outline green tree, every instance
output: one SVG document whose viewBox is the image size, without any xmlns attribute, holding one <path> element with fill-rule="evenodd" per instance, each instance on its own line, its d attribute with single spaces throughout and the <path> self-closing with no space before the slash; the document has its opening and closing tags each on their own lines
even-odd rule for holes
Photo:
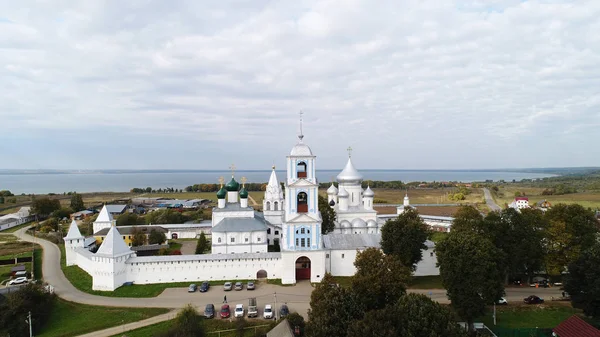
<svg viewBox="0 0 600 337">
<path fill-rule="evenodd" d="M 13 196 L 14 196 L 14 194 L 8 190 L 0 190 L 0 196 L 6 197 Z"/>
<path fill-rule="evenodd" d="M 289 314 L 286 318 L 288 321 L 293 331 L 296 331 L 297 328 L 300 334 L 295 336 L 300 337 L 304 336 L 306 323 L 304 319 L 301 315 L 296 312 L 294 312 Z"/>
<path fill-rule="evenodd" d="M 165 333 L 158 336 L 162 337 L 202 337 L 206 336 L 205 327 L 204 329 L 203 319 L 192 305 L 190 303 L 179 312 L 174 320 L 171 328 Z"/>
<path fill-rule="evenodd" d="M 566 266 L 573 261 L 575 261 L 579 255 L 581 247 L 579 246 L 572 245 L 573 239 L 573 234 L 568 231 L 564 221 L 556 220 L 551 220 L 545 236 L 546 240 L 546 252 L 545 256 L 546 272 L 552 276 L 558 276 L 564 271 Z"/>
<path fill-rule="evenodd" d="M 144 219 L 133 213 L 126 213 L 119 215 L 116 220 L 116 225 L 119 226 L 128 226 L 143 225 L 144 223 Z"/>
<path fill-rule="evenodd" d="M 41 217 L 45 217 L 49 215 L 56 210 L 61 209 L 60 201 L 57 199 L 51 199 L 47 197 L 42 198 L 36 198 L 32 203 L 32 212 L 39 215 Z"/>
<path fill-rule="evenodd" d="M 403 213 L 393 220 L 388 220 L 382 230 L 381 237 L 381 248 L 386 255 L 393 255 L 405 265 L 415 271 L 416 264 L 422 259 L 422 250 L 426 249 L 425 242 L 429 234 L 428 227 L 415 209 L 410 208 L 406 208 Z"/>
<path fill-rule="evenodd" d="M 4 302 L 0 306 L 0 335 L 21 336 L 29 336 L 29 328 L 25 321 L 28 317 L 28 313 L 31 312 L 33 331 L 36 336 L 47 321 L 52 311 L 56 296 L 52 294 L 45 292 L 41 286 L 36 284 L 29 284 L 14 292 L 8 293 Z"/>
<path fill-rule="evenodd" d="M 505 259 L 502 252 L 488 239 L 470 231 L 452 231 L 447 238 L 437 244 L 436 249 L 441 278 L 444 286 L 447 290 L 447 294 L 459 316 L 468 323 L 469 331 L 473 333 L 473 322 L 475 318 L 484 314 L 486 306 L 499 299 L 504 293 L 504 269 L 503 264 Z"/>
<path fill-rule="evenodd" d="M 348 332 L 348 337 L 364 337 L 397 336 L 405 337 L 419 336 L 460 337 L 467 336 L 466 332 L 456 322 L 454 315 L 450 309 L 433 301 L 426 296 L 421 294 L 408 294 L 401 297 L 398 302 L 383 309 L 379 310 L 375 310 L 367 312 L 362 320 L 353 322 L 349 327 Z"/>
<path fill-rule="evenodd" d="M 598 232 L 598 223 L 595 217 L 594 212 L 578 204 L 564 205 L 566 204 L 557 204 L 546 212 L 545 216 L 549 222 L 554 221 L 561 221 L 565 223 L 565 229 L 572 237 L 570 245 L 575 246 L 582 250 L 593 245 L 596 240 L 596 235 Z"/>
<path fill-rule="evenodd" d="M 197 245 L 196 247 L 195 254 L 203 254 L 208 250 L 209 246 L 208 247 L 208 242 L 204 233 L 202 231 L 197 241 Z"/>
<path fill-rule="evenodd" d="M 363 305 L 366 311 L 380 309 L 389 304 L 395 303 L 400 297 L 406 293 L 406 285 L 410 277 L 410 269 L 404 265 L 400 259 L 393 255 L 385 255 L 380 249 L 374 248 L 368 248 L 361 252 L 358 252 L 354 264 L 357 270 L 351 281 L 351 288 L 352 292 Z"/>
<path fill-rule="evenodd" d="M 72 194 L 70 202 L 70 208 L 77 212 L 85 209 L 85 207 L 83 199 L 81 194 L 73 193 L 75 194 Z"/>
<path fill-rule="evenodd" d="M 0 204 L 4 204 L 5 203 L 5 199 L 3 195 L 2 197 L 0 194 Z"/>
<path fill-rule="evenodd" d="M 149 244 L 160 244 L 164 243 L 167 239 L 165 233 L 158 231 L 155 229 L 151 229 L 148 240 Z"/>
<path fill-rule="evenodd" d="M 135 227 L 132 230 L 131 234 L 132 238 L 131 240 L 132 242 L 132 246 L 141 246 L 146 244 L 146 236 L 139 228 Z"/>
<path fill-rule="evenodd" d="M 322 223 L 321 230 L 322 234 L 326 234 L 331 232 L 335 229 L 335 224 L 336 214 L 334 209 L 330 206 L 325 197 L 319 195 L 318 200 L 318 204 L 319 210 L 321 214 L 322 219 Z"/>
<path fill-rule="evenodd" d="M 570 294 L 573 306 L 577 308 L 583 309 L 585 314 L 596 318 L 600 317 L 600 282 L 597 281 L 600 279 L 600 243 L 596 243 L 581 253 L 579 257 L 569 264 L 568 268 L 569 272 L 566 276 L 565 281 L 565 290 Z"/>
<path fill-rule="evenodd" d="M 346 336 L 347 327 L 353 321 L 362 317 L 363 313 L 362 304 L 351 291 L 342 287 L 338 287 L 333 277 L 327 272 L 321 282 L 317 284 L 311 294 L 310 307 L 308 314 L 309 319 L 306 328 L 306 336 L 310 337 L 333 336 Z"/>
<path fill-rule="evenodd" d="M 59 219 L 68 218 L 69 218 L 73 212 L 74 211 L 70 208 L 63 207 L 59 209 L 53 212 L 52 211 L 51 217 Z"/>
<path fill-rule="evenodd" d="M 185 216 L 179 212 L 172 209 L 165 209 L 163 210 L 159 210 L 151 212 L 145 216 L 145 220 L 147 224 L 182 224 L 187 220 Z"/>
<path fill-rule="evenodd" d="M 454 219 L 452 225 L 452 231 L 460 231 L 464 230 L 471 231 L 480 232 L 483 220 L 483 217 L 479 211 L 475 207 L 469 206 L 461 206 L 455 214 L 453 215 Z"/>
</svg>

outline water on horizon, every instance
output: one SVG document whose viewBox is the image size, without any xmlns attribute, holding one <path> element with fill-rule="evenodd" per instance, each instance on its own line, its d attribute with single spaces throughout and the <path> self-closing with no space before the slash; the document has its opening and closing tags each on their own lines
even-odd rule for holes
<svg viewBox="0 0 600 337">
<path fill-rule="evenodd" d="M 60 193 L 72 191 L 83 192 L 127 192 L 136 187 L 140 188 L 151 187 L 155 189 L 169 187 L 181 189 L 193 184 L 210 183 L 217 183 L 220 176 L 227 178 L 231 175 L 231 171 L 195 171 L 193 172 L 128 172 L 106 173 L 22 174 L 6 174 L 0 175 L 0 190 L 9 190 L 15 194 L 33 194 Z M 508 181 L 549 177 L 555 175 L 551 174 L 506 171 L 444 170 L 435 171 L 429 170 L 361 170 L 365 180 L 374 180 L 385 181 L 400 180 L 406 182 L 420 181 L 424 182 L 439 181 L 454 181 L 467 182 L 491 180 L 504 180 Z M 250 182 L 259 183 L 268 181 L 270 174 L 269 170 L 263 171 L 245 171 L 235 172 L 238 179 L 243 176 Z M 317 170 L 317 179 L 321 182 L 332 181 L 340 170 Z M 285 171 L 277 171 L 278 180 L 282 181 L 285 176 Z"/>
</svg>

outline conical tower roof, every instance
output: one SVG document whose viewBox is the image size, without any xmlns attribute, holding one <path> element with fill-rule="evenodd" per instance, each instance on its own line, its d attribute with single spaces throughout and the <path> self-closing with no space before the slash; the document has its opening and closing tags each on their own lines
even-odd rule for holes
<svg viewBox="0 0 600 337">
<path fill-rule="evenodd" d="M 114 220 L 111 214 L 109 213 L 107 208 L 106 205 L 104 205 L 98 216 L 96 220 L 96 222 L 111 222 Z"/>
<path fill-rule="evenodd" d="M 277 178 L 275 170 L 275 166 L 273 166 L 272 169 L 268 184 L 265 191 L 265 199 L 279 199 L 283 198 L 283 192 L 281 188 L 281 186 Z"/>
<path fill-rule="evenodd" d="M 131 249 L 127 245 L 118 231 L 115 226 L 111 226 L 108 233 L 105 238 L 101 245 L 96 254 L 112 257 L 122 255 L 126 253 L 130 253 Z"/>
<path fill-rule="evenodd" d="M 79 239 L 83 238 L 82 234 L 81 234 L 79 229 L 75 220 L 73 220 L 70 225 L 67 235 L 65 238 L 66 239 Z"/>
<path fill-rule="evenodd" d="M 351 158 L 349 157 L 346 165 L 340 174 L 338 174 L 337 178 L 338 182 L 342 183 L 349 182 L 358 182 L 362 181 L 363 177 L 356 169 L 353 164 Z"/>
</svg>

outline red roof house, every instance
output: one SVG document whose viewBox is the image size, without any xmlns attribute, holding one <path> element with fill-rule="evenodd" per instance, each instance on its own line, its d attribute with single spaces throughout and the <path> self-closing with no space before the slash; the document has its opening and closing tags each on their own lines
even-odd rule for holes
<svg viewBox="0 0 600 337">
<path fill-rule="evenodd" d="M 596 329 L 591 325 L 587 323 L 576 315 L 574 315 L 562 322 L 556 327 L 553 330 L 556 336 L 561 337 L 600 337 L 600 330 Z"/>
</svg>

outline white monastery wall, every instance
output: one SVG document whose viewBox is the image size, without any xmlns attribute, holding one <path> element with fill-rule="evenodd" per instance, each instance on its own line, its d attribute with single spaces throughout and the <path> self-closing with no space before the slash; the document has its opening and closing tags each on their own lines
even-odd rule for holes
<svg viewBox="0 0 600 337">
<path fill-rule="evenodd" d="M 308 257 L 311 262 L 311 272 L 310 281 L 313 283 L 320 283 L 325 273 L 325 251 L 321 250 L 317 251 L 286 251 L 281 253 L 282 257 L 282 263 L 281 276 L 282 284 L 296 284 L 296 274 L 295 265 L 298 258 L 303 257 Z"/>
<path fill-rule="evenodd" d="M 356 272 L 356 267 L 353 265 L 357 254 L 357 250 L 350 250 L 332 250 L 328 252 L 329 258 L 326 258 L 326 270 L 334 276 L 353 276 Z M 434 249 L 430 248 L 428 249 L 422 250 L 422 260 L 417 264 L 415 272 L 412 274 L 415 276 L 422 276 L 439 275 L 439 268 L 436 267 L 437 259 Z"/>
<path fill-rule="evenodd" d="M 418 263 L 415 272 L 412 274 L 415 276 L 435 276 L 440 275 L 439 268 L 436 266 L 437 262 L 437 257 L 434 248 L 430 248 L 422 251 L 422 260 Z"/>
</svg>

